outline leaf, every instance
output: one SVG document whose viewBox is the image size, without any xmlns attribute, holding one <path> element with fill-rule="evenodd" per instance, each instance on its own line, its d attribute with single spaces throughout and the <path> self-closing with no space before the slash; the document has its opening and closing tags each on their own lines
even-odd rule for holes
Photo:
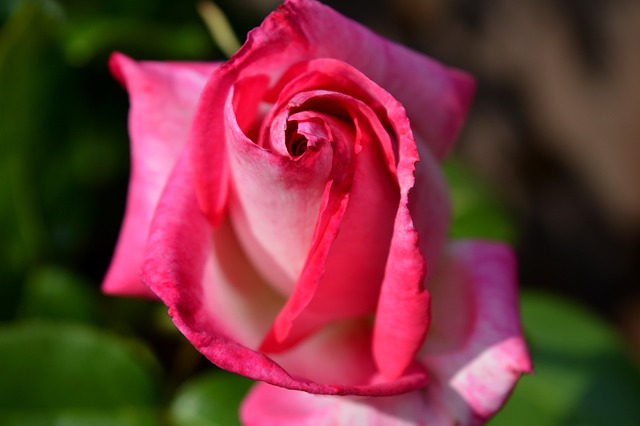
<svg viewBox="0 0 640 426">
<path fill-rule="evenodd" d="M 212 44 L 203 28 L 195 23 L 191 22 L 183 25 L 167 24 L 128 17 L 110 17 L 92 16 L 87 18 L 75 20 L 65 27 L 65 33 L 62 45 L 67 61 L 76 66 L 83 66 L 98 57 L 116 50 L 131 51 L 141 51 L 152 57 L 187 59 L 212 57 Z M 148 43 L 151 38 L 156 43 Z"/>
<path fill-rule="evenodd" d="M 238 414 L 240 403 L 253 381 L 237 375 L 220 371 L 216 371 L 204 374 L 188 382 L 180 389 L 170 407 L 171 426 L 223 426 L 240 425 Z"/>
<path fill-rule="evenodd" d="M 512 242 L 515 238 L 515 225 L 504 206 L 492 192 L 490 187 L 477 176 L 476 176 L 459 161 L 454 159 L 447 162 L 444 166 L 445 175 L 450 188 L 453 207 L 452 223 L 450 233 L 452 238 L 480 238 Z"/>
<path fill-rule="evenodd" d="M 640 373 L 627 357 L 613 330 L 592 314 L 576 305 L 555 297 L 526 293 L 522 299 L 522 315 L 534 362 L 535 374 L 523 377 L 510 400 L 504 408 L 491 423 L 492 426 L 517 424 L 523 426 L 532 425 L 623 425 L 640 424 Z"/>
<path fill-rule="evenodd" d="M 23 318 L 36 318 L 60 320 L 72 320 L 90 322 L 96 322 L 98 315 L 97 296 L 88 283 L 70 272 L 54 266 L 40 267 L 28 277 L 24 290 L 19 310 L 19 316 Z"/>
<path fill-rule="evenodd" d="M 84 426 L 88 425 L 141 426 L 158 424 L 159 384 L 158 366 L 149 352 L 139 345 L 85 326 L 33 322 L 0 328 L 0 419 L 5 426 L 46 425 Z"/>
<path fill-rule="evenodd" d="M 47 232 L 35 180 L 35 171 L 39 166 L 34 159 L 34 153 L 39 152 L 34 143 L 38 135 L 46 134 L 50 143 L 50 135 L 54 132 L 48 124 L 41 121 L 48 101 L 47 95 L 54 73 L 51 58 L 47 53 L 56 37 L 56 32 L 59 26 L 59 10 L 53 1 L 22 0 L 8 5 L 11 14 L 0 28 L 0 198 L 0 289 L 0 321 L 13 317 L 22 282 L 19 278 L 28 265 L 40 258 L 48 245 Z"/>
</svg>

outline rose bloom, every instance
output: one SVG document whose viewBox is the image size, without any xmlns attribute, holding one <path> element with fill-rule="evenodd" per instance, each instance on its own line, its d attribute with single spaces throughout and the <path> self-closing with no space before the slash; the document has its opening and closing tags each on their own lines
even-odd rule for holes
<svg viewBox="0 0 640 426">
<path fill-rule="evenodd" d="M 132 169 L 125 219 L 112 263 L 102 287 L 106 293 L 157 297 L 164 302 L 175 325 L 198 350 L 218 367 L 258 380 L 241 406 L 241 420 L 248 425 L 467 425 L 484 423 L 501 407 L 521 374 L 532 369 L 518 318 L 514 256 L 503 244 L 477 241 L 447 242 L 451 206 L 439 164 L 451 149 L 473 96 L 474 81 L 467 75 L 387 40 L 312 0 L 289 0 L 266 18 L 229 62 L 219 63 L 137 62 L 117 52 L 110 60 L 111 70 L 127 89 L 131 100 L 129 124 L 132 147 Z"/>
</svg>

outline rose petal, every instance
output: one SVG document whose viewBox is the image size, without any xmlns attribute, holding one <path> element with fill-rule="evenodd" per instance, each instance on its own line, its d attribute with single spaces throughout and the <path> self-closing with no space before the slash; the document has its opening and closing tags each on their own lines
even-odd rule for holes
<svg viewBox="0 0 640 426">
<path fill-rule="evenodd" d="M 177 327 L 193 345 L 212 362 L 222 368 L 248 377 L 291 389 L 323 394 L 386 395 L 401 393 L 424 386 L 426 379 L 425 371 L 417 366 L 396 380 L 367 382 L 355 385 L 337 382 L 327 383 L 318 383 L 305 378 L 292 376 L 272 359 L 238 342 L 234 334 L 239 329 L 243 336 L 251 340 L 260 326 L 255 324 L 259 318 L 269 317 L 268 309 L 261 315 L 249 316 L 235 312 L 235 308 L 223 308 L 225 300 L 207 300 L 216 297 L 217 291 L 211 291 L 209 287 L 233 285 L 239 288 L 222 290 L 241 293 L 256 283 L 239 283 L 247 276 L 242 276 L 246 260 L 238 253 L 237 266 L 222 274 L 215 273 L 216 268 L 211 266 L 211 249 L 216 247 L 215 237 L 205 217 L 199 209 L 193 188 L 193 177 L 189 161 L 190 153 L 186 150 L 172 174 L 156 210 L 148 243 L 142 274 L 143 280 L 169 308 L 169 313 Z M 250 307 L 261 309 L 260 304 L 265 302 L 258 297 L 245 301 L 249 305 L 240 305 L 246 312 Z M 238 282 L 222 283 L 211 281 L 223 277 L 232 281 L 237 273 Z M 222 238 L 224 243 L 233 242 L 227 236 Z M 229 265 L 230 259 L 222 259 L 225 265 Z M 234 306 L 238 306 L 239 300 L 233 300 Z M 231 253 L 237 249 L 230 246 Z"/>
<path fill-rule="evenodd" d="M 215 318 L 221 332 L 249 348 L 257 348 L 284 302 L 283 298 L 272 289 L 257 272 L 244 253 L 228 220 L 224 220 L 213 233 L 203 277 L 201 281 L 204 308 Z"/>
<path fill-rule="evenodd" d="M 246 426 L 277 425 L 285 426 L 329 424 L 334 426 L 361 424 L 382 426 L 391 425 L 468 426 L 484 424 L 502 405 L 521 374 L 531 371 L 531 364 L 525 345 L 517 309 L 516 286 L 513 254 L 508 248 L 500 244 L 483 242 L 461 242 L 452 245 L 449 253 L 430 286 L 434 302 L 432 326 L 428 340 L 420 357 L 428 366 L 431 379 L 424 390 L 388 397 L 366 398 L 319 396 L 258 384 L 250 391 L 241 408 L 241 418 Z"/>
<path fill-rule="evenodd" d="M 373 354 L 379 369 L 388 378 L 398 377 L 411 363 L 418 349 L 423 343 L 430 321 L 429 293 L 422 286 L 426 273 L 426 267 L 423 255 L 419 248 L 418 233 L 414 227 L 412 217 L 408 205 L 409 192 L 413 187 L 415 179 L 413 173 L 418 157 L 417 148 L 407 121 L 399 118 L 393 122 L 405 124 L 398 130 L 398 180 L 400 188 L 400 201 L 395 220 L 393 235 L 374 323 Z"/>
<path fill-rule="evenodd" d="M 162 190 L 185 141 L 198 98 L 208 76 L 219 64 L 211 63 L 136 62 L 122 54 L 116 53 L 111 56 L 110 65 L 113 74 L 128 90 L 131 102 L 129 118 L 129 128 L 131 140 L 131 156 L 132 168 L 125 216 L 113 259 L 104 280 L 102 288 L 105 293 L 114 294 L 153 297 L 153 293 L 139 280 L 139 272 L 151 219 Z"/>
<path fill-rule="evenodd" d="M 302 267 L 311 242 L 325 188 L 331 171 L 332 146 L 321 147 L 296 161 L 288 157 L 275 154 L 261 147 L 248 138 L 237 124 L 230 98 L 227 107 L 226 136 L 232 184 L 231 196 L 229 200 L 229 213 L 239 238 L 249 257 L 257 268 L 272 285 L 286 295 L 291 291 Z"/>
<path fill-rule="evenodd" d="M 489 419 L 502 405 L 522 373 L 530 372 L 532 368 L 519 318 L 516 287 L 515 259 L 510 249 L 503 244 L 475 241 L 453 243 L 443 266 L 429 286 L 433 300 L 433 311 L 432 327 L 420 359 L 428 366 L 432 380 L 428 388 L 428 397 L 433 408 L 443 410 L 460 424 L 479 424 Z"/>
<path fill-rule="evenodd" d="M 414 225 L 418 232 L 420 249 L 427 263 L 427 280 L 429 279 L 440 259 L 441 254 L 447 241 L 447 234 L 449 229 L 451 216 L 451 205 L 448 190 L 444 176 L 436 160 L 430 151 L 424 145 L 417 143 L 420 161 L 415 165 L 415 182 L 409 194 L 409 209 Z"/>
<path fill-rule="evenodd" d="M 437 418 L 433 418 L 426 408 L 422 393 L 416 392 L 395 396 L 370 398 L 362 397 L 340 397 L 308 394 L 275 387 L 264 383 L 258 383 L 252 388 L 241 406 L 241 419 L 244 426 L 312 426 L 320 425 L 343 426 L 360 425 L 375 426 L 450 426 Z"/>
<path fill-rule="evenodd" d="M 321 383 L 341 383 L 345 385 L 356 385 L 370 382 L 377 375 L 376 367 L 371 354 L 371 326 L 370 321 L 366 320 L 353 320 L 336 322 L 323 328 L 288 351 L 269 355 L 277 362 L 287 370 L 292 375 L 309 379 Z"/>
</svg>

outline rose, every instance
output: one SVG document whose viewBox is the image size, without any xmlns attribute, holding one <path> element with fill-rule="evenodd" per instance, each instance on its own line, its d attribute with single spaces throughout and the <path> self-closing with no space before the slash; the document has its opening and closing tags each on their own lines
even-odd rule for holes
<svg viewBox="0 0 640 426">
<path fill-rule="evenodd" d="M 118 245 L 102 289 L 108 293 L 156 296 L 165 303 L 176 326 L 207 358 L 220 367 L 265 382 L 256 386 L 243 404 L 242 417 L 246 424 L 453 424 L 478 424 L 498 410 L 522 372 L 531 368 L 518 321 L 513 256 L 505 245 L 475 241 L 445 243 L 450 213 L 446 189 L 438 164 L 450 149 L 474 91 L 470 77 L 380 37 L 313 0 L 290 0 L 269 16 L 230 60 L 222 64 L 136 62 L 118 53 L 111 58 L 112 73 L 126 86 L 131 98 L 130 127 L 133 166 L 125 218 Z M 366 398 L 317 396 L 310 394 L 359 395 Z"/>
</svg>

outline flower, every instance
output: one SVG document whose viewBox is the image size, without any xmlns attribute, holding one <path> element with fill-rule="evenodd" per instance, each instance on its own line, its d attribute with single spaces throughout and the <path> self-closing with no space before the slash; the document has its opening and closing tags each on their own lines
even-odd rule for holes
<svg viewBox="0 0 640 426">
<path fill-rule="evenodd" d="M 288 0 L 267 18 L 228 62 L 212 64 L 137 62 L 115 53 L 110 62 L 114 75 L 125 85 L 131 96 L 130 126 L 133 165 L 125 219 L 116 251 L 102 289 L 107 293 L 156 296 L 165 303 L 176 326 L 197 349 L 219 367 L 264 382 L 255 386 L 243 405 L 242 416 L 246 424 L 452 424 L 480 424 L 498 410 L 522 373 L 531 368 L 518 317 L 513 254 L 505 245 L 479 241 L 447 242 L 450 207 L 439 163 L 450 150 L 471 101 L 474 85 L 470 76 L 382 38 L 314 0 Z"/>
</svg>

